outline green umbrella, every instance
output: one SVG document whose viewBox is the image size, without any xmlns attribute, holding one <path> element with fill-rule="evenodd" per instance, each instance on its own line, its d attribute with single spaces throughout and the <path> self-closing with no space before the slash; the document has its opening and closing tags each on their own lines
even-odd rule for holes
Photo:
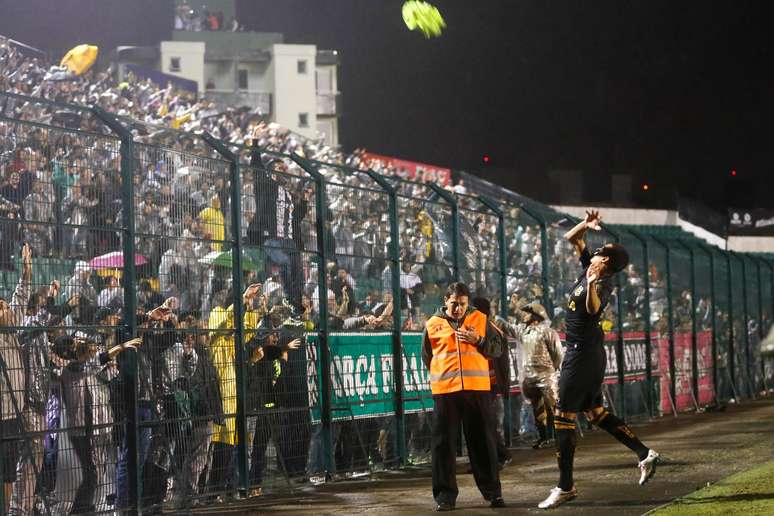
<svg viewBox="0 0 774 516">
<path fill-rule="evenodd" d="M 232 253 L 230 250 L 225 252 L 217 251 L 211 252 L 199 259 L 199 262 L 204 264 L 229 268 L 232 268 L 233 261 L 232 257 Z M 241 261 L 242 266 L 242 270 L 254 272 L 258 270 L 259 266 L 243 253 Z"/>
</svg>

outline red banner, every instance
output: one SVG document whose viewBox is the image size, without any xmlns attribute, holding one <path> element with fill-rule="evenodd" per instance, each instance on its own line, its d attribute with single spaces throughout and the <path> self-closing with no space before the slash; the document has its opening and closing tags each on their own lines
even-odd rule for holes
<svg viewBox="0 0 774 516">
<path fill-rule="evenodd" d="M 691 333 L 675 333 L 674 340 L 676 381 L 675 385 L 676 397 L 675 404 L 678 411 L 690 410 L 694 407 L 691 382 L 692 374 L 691 351 L 692 344 Z M 713 399 L 711 341 L 711 332 L 705 331 L 696 333 L 698 376 L 698 402 L 700 406 L 710 404 Z M 626 332 L 624 336 L 624 377 L 626 382 L 643 381 L 646 377 L 646 348 L 644 334 L 639 332 Z M 669 389 L 669 341 L 666 335 L 652 334 L 652 377 L 661 379 L 660 384 L 661 410 L 666 413 L 672 411 Z M 618 364 L 616 354 L 616 346 L 617 334 L 608 332 L 605 336 L 605 349 L 607 356 L 607 365 L 605 373 L 605 383 L 612 384 L 617 383 Z M 514 340 L 509 343 L 512 357 L 511 378 L 511 392 L 516 393 L 520 392 L 517 376 L 516 358 L 520 354 L 519 343 Z"/>
<path fill-rule="evenodd" d="M 397 176 L 403 179 L 426 183 L 436 183 L 437 185 L 445 187 L 451 183 L 451 171 L 450 169 L 422 163 L 404 160 L 367 152 L 363 154 L 363 158 L 370 167 L 369 160 L 376 160 L 387 166 L 391 166 L 395 168 Z"/>
<path fill-rule="evenodd" d="M 675 375 L 675 404 L 678 411 L 691 410 L 694 406 L 692 391 L 692 360 L 691 355 L 692 341 L 690 333 L 674 333 Z M 697 347 L 698 379 L 698 404 L 702 405 L 710 403 L 713 399 L 711 340 L 711 332 L 705 331 L 696 333 Z M 654 339 L 659 351 L 659 360 L 662 370 L 661 393 L 661 411 L 666 412 L 671 412 L 669 366 L 669 341 L 667 335 L 659 335 Z"/>
</svg>

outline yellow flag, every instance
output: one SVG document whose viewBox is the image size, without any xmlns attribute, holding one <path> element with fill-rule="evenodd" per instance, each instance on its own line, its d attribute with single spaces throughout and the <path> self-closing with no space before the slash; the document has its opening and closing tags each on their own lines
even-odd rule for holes
<svg viewBox="0 0 774 516">
<path fill-rule="evenodd" d="M 90 69 L 96 60 L 98 53 L 98 47 L 94 45 L 82 44 L 71 49 L 61 60 L 60 66 L 65 66 L 72 72 L 77 75 L 81 75 Z"/>
</svg>

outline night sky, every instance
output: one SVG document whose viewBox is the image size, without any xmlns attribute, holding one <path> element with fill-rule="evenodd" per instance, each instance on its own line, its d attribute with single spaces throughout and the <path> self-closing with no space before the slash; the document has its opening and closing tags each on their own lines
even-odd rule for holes
<svg viewBox="0 0 774 516">
<path fill-rule="evenodd" d="M 361 146 L 380 153 L 473 171 L 490 180 L 551 201 L 545 177 L 550 169 L 582 170 L 585 198 L 565 202 L 603 202 L 610 198 L 610 174 L 632 173 L 636 187 L 647 181 L 651 189 L 634 197 L 645 206 L 666 206 L 673 202 L 675 192 L 697 197 L 721 210 L 728 204 L 774 207 L 773 145 L 769 144 L 769 121 L 774 113 L 774 69 L 770 18 L 765 2 L 592 1 L 434 0 L 449 24 L 441 38 L 428 40 L 404 27 L 400 14 L 401 0 L 237 0 L 239 19 L 255 30 L 283 32 L 288 43 L 311 43 L 341 52 L 339 83 L 343 96 L 341 139 L 346 151 Z M 87 39 L 106 45 L 151 44 L 168 37 L 169 27 L 164 18 L 172 9 L 169 0 L 70 0 L 64 3 L 47 0 L 0 0 L 0 32 L 42 47 L 63 48 Z M 86 6 L 93 13 L 85 17 L 67 13 L 75 6 Z M 490 165 L 481 162 L 484 154 L 491 156 Z"/>
</svg>

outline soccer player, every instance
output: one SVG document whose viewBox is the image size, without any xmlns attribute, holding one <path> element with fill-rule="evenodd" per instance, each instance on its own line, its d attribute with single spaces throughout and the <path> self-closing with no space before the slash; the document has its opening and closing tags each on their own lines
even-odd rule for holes
<svg viewBox="0 0 774 516">
<path fill-rule="evenodd" d="M 628 265 L 628 254 L 622 245 L 609 243 L 590 253 L 583 239 L 587 229 L 601 230 L 601 219 L 598 211 L 587 211 L 585 219 L 564 235 L 566 240 L 571 243 L 579 254 L 583 273 L 569 291 L 566 321 L 566 348 L 559 380 L 559 397 L 554 421 L 560 477 L 559 483 L 538 507 L 544 509 L 554 508 L 577 497 L 577 492 L 573 480 L 573 462 L 576 443 L 576 416 L 578 412 L 584 412 L 588 420 L 606 431 L 638 455 L 640 475 L 639 484 L 643 485 L 652 477 L 659 459 L 659 454 L 645 446 L 626 423 L 603 408 L 602 387 L 606 363 L 606 356 L 603 344 L 604 334 L 599 324 L 601 316 L 612 290 L 612 277 Z"/>
</svg>

